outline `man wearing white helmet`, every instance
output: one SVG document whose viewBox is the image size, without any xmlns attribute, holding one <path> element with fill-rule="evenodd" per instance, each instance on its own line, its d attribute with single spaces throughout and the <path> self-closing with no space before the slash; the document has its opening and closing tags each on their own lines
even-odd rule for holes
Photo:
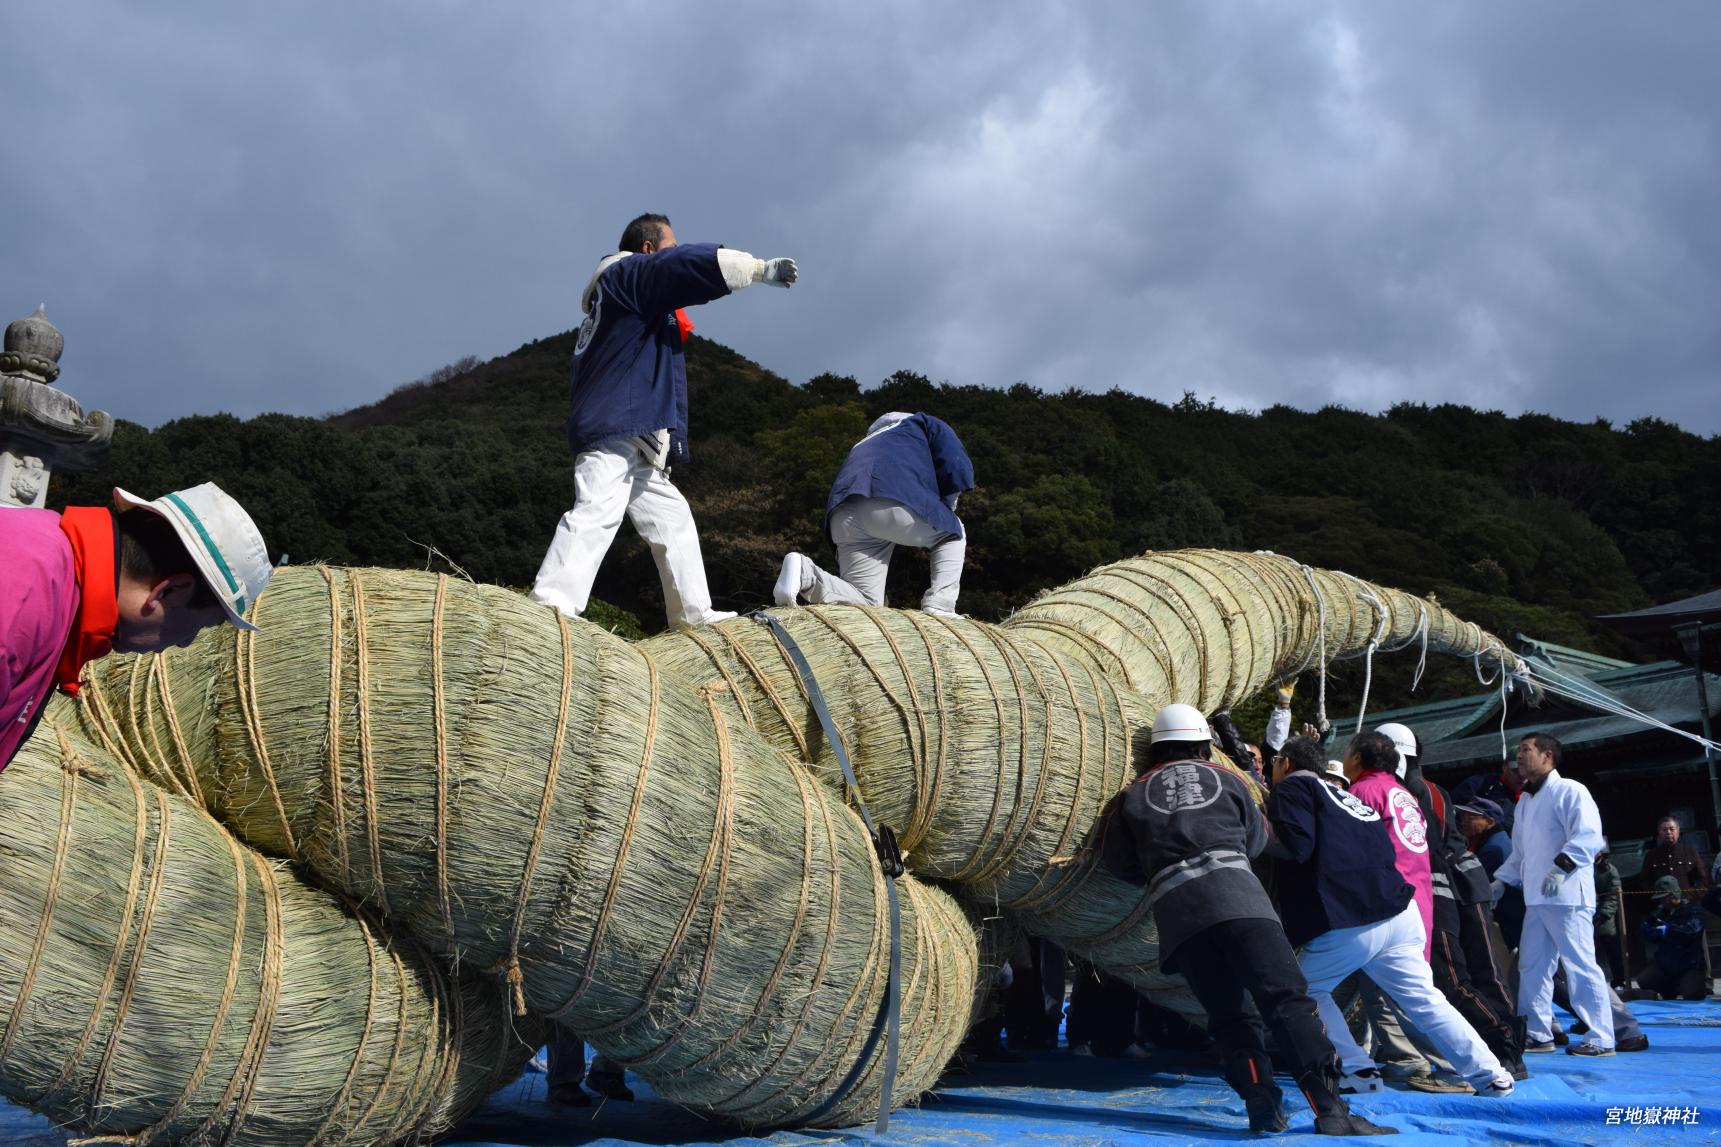
<svg viewBox="0 0 1721 1147">
<path fill-rule="evenodd" d="M 1517 1080 L 1529 1077 L 1521 1057 L 1524 1025 L 1516 1011 L 1491 944 L 1492 921 L 1489 879 L 1480 862 L 1469 853 L 1465 838 L 1456 825 L 1451 803 L 1444 790 L 1424 777 L 1420 766 L 1421 746 L 1413 731 L 1399 723 L 1386 723 L 1375 731 L 1391 740 L 1398 756 L 1396 776 L 1416 800 L 1426 825 L 1432 890 L 1433 930 L 1430 936 L 1430 961 L 1436 985 Z M 1435 1091 L 1463 1090 L 1464 1084 L 1443 1070 L 1410 1078 L 1412 1089 Z"/>
<path fill-rule="evenodd" d="M 1425 940 L 1424 958 L 1430 955 L 1428 944 L 1433 934 L 1433 900 L 1431 866 L 1428 857 L 1428 827 L 1415 797 L 1399 781 L 1405 767 L 1405 757 L 1387 734 L 1372 734 L 1385 737 L 1384 753 L 1358 755 L 1354 751 L 1361 738 L 1354 738 L 1344 760 L 1352 794 L 1379 813 L 1386 822 L 1395 852 L 1396 866 L 1414 891 L 1414 901 L 1423 923 Z"/>
<path fill-rule="evenodd" d="M 4 768 L 32 732 L 55 686 L 75 694 L 83 665 L 110 652 L 140 653 L 187 645 L 202 629 L 228 622 L 245 629 L 255 629 L 243 616 L 273 574 L 263 540 L 244 508 L 211 482 L 149 501 L 115 488 L 114 507 L 69 507 L 61 513 L 31 508 L 0 508 L 0 686 L 0 769 Z"/>
<path fill-rule="evenodd" d="M 1227 1080 L 1244 1100 L 1252 1132 L 1280 1131 L 1288 1126 L 1265 1043 L 1262 1021 L 1271 1026 L 1281 1049 L 1295 1061 L 1296 1081 L 1316 1115 L 1316 1131 L 1326 1135 L 1394 1134 L 1352 1113 L 1336 1089 L 1341 1067 L 1275 911 L 1249 863 L 1267 845 L 1268 835 L 1251 786 L 1239 772 L 1211 761 L 1210 728 L 1201 713 L 1187 704 L 1163 707 L 1154 720 L 1146 770 L 1117 799 L 1103 825 L 1102 850 L 1106 865 L 1124 879 L 1145 884 L 1159 932 L 1161 968 L 1184 974 L 1208 1015 L 1210 1034 L 1224 1053 Z M 1253 998 L 1259 1018 L 1246 1011 L 1245 997 Z"/>
</svg>

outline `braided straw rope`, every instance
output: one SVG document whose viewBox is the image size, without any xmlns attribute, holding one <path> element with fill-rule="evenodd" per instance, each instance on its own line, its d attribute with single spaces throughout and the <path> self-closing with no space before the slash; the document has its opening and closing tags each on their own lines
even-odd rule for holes
<svg viewBox="0 0 1721 1147">
<path fill-rule="evenodd" d="M 148 733 L 173 718 L 183 728 L 215 727 L 196 763 L 196 781 L 215 813 L 251 844 L 274 855 L 298 854 L 320 881 L 377 911 L 392 934 L 410 936 L 442 961 L 499 977 L 517 1009 L 557 1018 L 648 1078 L 666 1098 L 753 1127 L 795 1122 L 821 1105 L 859 1056 L 886 983 L 889 960 L 887 898 L 872 844 L 854 813 L 754 732 L 724 681 L 702 689 L 663 671 L 645 651 L 502 590 L 411 572 L 286 567 L 256 604 L 257 633 L 216 630 L 170 657 L 142 713 L 117 699 L 129 665 L 115 659 L 93 665 L 83 717 L 155 776 L 167 769 Z M 975 928 L 948 894 L 906 878 L 901 884 L 904 992 L 896 1094 L 910 1099 L 935 1081 L 963 1034 L 977 984 Z M 820 1122 L 850 1124 L 878 1103 L 880 1046 L 849 1095 Z"/>
<path fill-rule="evenodd" d="M 141 780 L 112 755 L 74 730 L 69 708 L 58 702 L 0 780 L 0 1075 L 0 1092 L 79 1132 L 81 1144 L 138 1147 L 182 1142 L 243 1147 L 355 1147 L 424 1141 L 474 1109 L 498 1079 L 518 1071 L 538 1036 L 529 1026 L 517 1037 L 506 1022 L 506 999 L 488 977 L 453 986 L 420 953 L 388 942 L 328 894 L 314 890 L 238 842 L 192 801 Z M 450 1021 L 450 997 L 474 1014 L 493 1017 L 458 1028 Z"/>
</svg>

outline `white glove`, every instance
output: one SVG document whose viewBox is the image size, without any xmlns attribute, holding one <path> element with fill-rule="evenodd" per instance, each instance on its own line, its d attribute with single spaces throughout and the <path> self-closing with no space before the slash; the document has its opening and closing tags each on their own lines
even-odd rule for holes
<svg viewBox="0 0 1721 1147">
<path fill-rule="evenodd" d="M 1556 897 L 1568 874 L 1558 867 L 1553 867 L 1545 877 L 1542 887 L 1542 894 L 1545 898 L 1552 899 Z"/>
<path fill-rule="evenodd" d="M 798 279 L 798 270 L 793 260 L 788 258 L 761 260 L 744 251 L 728 248 L 720 248 L 717 253 L 718 263 L 726 285 L 732 291 L 737 291 L 753 283 L 762 283 L 787 288 Z"/>
<path fill-rule="evenodd" d="M 1497 906 L 1502 899 L 1506 886 L 1502 881 L 1497 879 L 1491 881 L 1490 885 L 1491 897 L 1491 904 Z"/>
<path fill-rule="evenodd" d="M 784 288 L 790 287 L 798 279 L 798 269 L 793 259 L 784 257 L 758 261 L 759 265 L 753 272 L 753 281 Z"/>
</svg>

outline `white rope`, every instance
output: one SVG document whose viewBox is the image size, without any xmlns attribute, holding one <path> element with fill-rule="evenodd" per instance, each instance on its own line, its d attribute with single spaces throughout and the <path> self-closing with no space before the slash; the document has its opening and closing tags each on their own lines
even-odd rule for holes
<svg viewBox="0 0 1721 1147">
<path fill-rule="evenodd" d="M 1317 642 L 1317 656 L 1319 663 L 1319 673 L 1316 726 L 1324 736 L 1328 731 L 1330 726 L 1326 710 L 1326 689 L 1327 667 L 1325 632 L 1326 609 L 1324 597 L 1316 581 L 1312 567 L 1305 564 L 1300 567 L 1310 587 L 1317 604 L 1318 631 Z M 1303 671 L 1309 666 L 1305 663 Z"/>
<path fill-rule="evenodd" d="M 1501 706 L 1501 721 L 1500 725 L 1501 747 L 1501 759 L 1503 763 L 1508 760 L 1506 732 L 1507 714 L 1507 700 L 1508 680 L 1507 675 L 1503 670 L 1500 675 Z"/>
<path fill-rule="evenodd" d="M 1377 622 L 1375 630 L 1365 650 L 1365 679 L 1360 702 L 1355 732 L 1360 733 L 1364 722 L 1372 681 L 1372 657 L 1385 633 L 1389 615 L 1385 604 L 1365 583 L 1353 578 L 1358 583 L 1358 595 L 1371 603 L 1376 610 Z"/>
<path fill-rule="evenodd" d="M 1410 691 L 1415 692 L 1425 671 L 1427 659 L 1430 630 L 1430 616 L 1425 603 L 1418 601 L 1419 616 L 1417 626 L 1413 632 L 1403 643 L 1382 650 L 1386 652 L 1396 652 L 1405 648 L 1420 638 L 1421 648 Z"/>
<path fill-rule="evenodd" d="M 1485 677 L 1482 668 L 1482 659 L 1484 654 L 1490 651 L 1492 647 L 1484 645 L 1482 638 L 1483 632 L 1475 622 L 1466 622 L 1468 626 L 1475 631 L 1476 635 L 1475 641 L 1478 647 L 1471 655 L 1474 669 L 1478 681 L 1485 687 L 1492 686 L 1497 678 Z M 1506 661 L 1502 656 L 1497 658 L 1497 674 L 1504 674 Z"/>
<path fill-rule="evenodd" d="M 1698 734 L 1680 729 L 1645 713 L 1613 697 L 1590 682 L 1570 676 L 1550 666 L 1542 666 L 1533 670 L 1526 666 L 1519 675 L 1526 679 L 1533 679 L 1543 690 L 1615 716 L 1635 721 L 1643 725 L 1683 738 L 1700 746 L 1721 751 L 1721 743 L 1710 741 Z"/>
<path fill-rule="evenodd" d="M 1424 611 L 1421 623 L 1421 645 L 1418 663 L 1412 680 L 1411 692 L 1415 692 L 1418 687 L 1426 669 L 1429 639 L 1429 625 L 1426 611 Z"/>
</svg>

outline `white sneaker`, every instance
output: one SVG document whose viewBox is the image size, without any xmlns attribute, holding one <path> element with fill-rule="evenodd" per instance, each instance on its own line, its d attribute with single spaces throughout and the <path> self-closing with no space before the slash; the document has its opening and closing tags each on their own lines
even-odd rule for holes
<svg viewBox="0 0 1721 1147">
<path fill-rule="evenodd" d="M 803 587 L 802 563 L 805 559 L 798 553 L 792 552 L 784 556 L 773 590 L 773 597 L 776 604 L 782 606 L 794 606 Z"/>
<path fill-rule="evenodd" d="M 1346 1072 L 1340 1077 L 1337 1091 L 1342 1095 L 1370 1094 L 1382 1091 L 1384 1086 L 1380 1071 L 1374 1068 L 1364 1068 L 1355 1073 Z"/>
<path fill-rule="evenodd" d="M 699 621 L 687 623 L 692 626 L 702 626 L 711 625 L 736 618 L 738 613 L 731 611 L 710 610 Z"/>
<path fill-rule="evenodd" d="M 1508 1073 L 1498 1076 L 1486 1087 L 1476 1089 L 1475 1093 L 1478 1097 L 1489 1098 L 1508 1098 L 1514 1093 L 1514 1082 Z"/>
</svg>

